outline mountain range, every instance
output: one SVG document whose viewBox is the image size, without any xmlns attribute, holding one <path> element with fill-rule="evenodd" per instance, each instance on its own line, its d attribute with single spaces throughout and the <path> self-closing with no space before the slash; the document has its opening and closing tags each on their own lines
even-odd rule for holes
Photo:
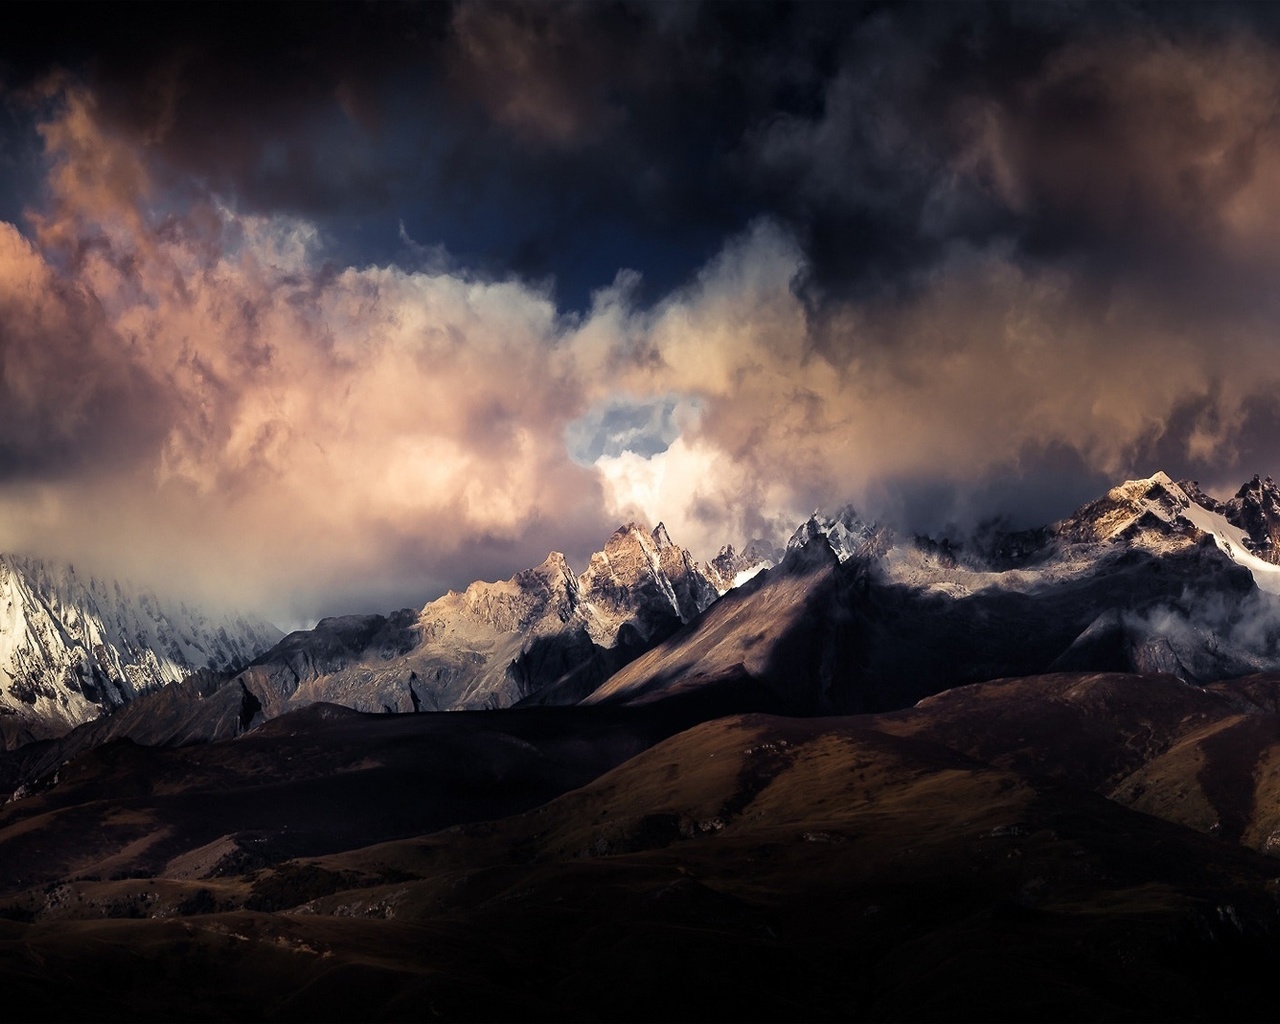
<svg viewBox="0 0 1280 1024">
<path fill-rule="evenodd" d="M 1276 860 L 1280 833 L 1280 486 L 1256 477 L 1225 502 L 1161 473 L 1121 484 L 1055 523 L 1023 531 L 988 522 L 965 536 L 914 537 L 844 510 L 813 513 L 780 551 L 760 543 L 700 565 L 659 527 L 622 526 L 578 575 L 554 552 L 539 566 L 386 616 L 343 616 L 227 657 L 180 681 L 112 688 L 111 712 L 0 755 L 0 777 L 12 795 L 0 815 L 0 978 L 14 1013 L 34 1019 L 420 1019 L 425 1009 L 445 1019 L 1253 1019 L 1273 1014 L 1268 967 L 1280 953 Z"/>
<path fill-rule="evenodd" d="M 80 724 L 33 762 L 41 771 L 74 752 L 123 735 L 151 745 L 229 738 L 290 710 L 320 701 L 364 711 L 394 713 L 650 701 L 697 690 L 731 710 L 821 714 L 892 710 L 953 686 L 997 677 L 1061 670 L 1167 672 L 1194 683 L 1280 668 L 1279 598 L 1280 487 L 1256 477 L 1224 503 L 1160 474 L 1120 485 L 1055 524 L 1018 532 L 987 523 L 962 540 L 905 535 L 864 520 L 850 507 L 806 519 L 781 550 L 759 541 L 700 565 L 658 525 L 653 531 L 633 523 L 620 527 L 578 575 L 559 552 L 504 581 L 474 583 L 414 610 L 330 618 L 269 645 L 270 627 L 241 617 L 210 638 L 207 623 L 185 607 L 162 613 L 158 599 L 92 580 L 83 589 L 69 566 L 52 582 L 44 563 L 9 561 L 33 577 L 10 571 L 11 613 L 27 624 L 59 615 L 60 628 L 29 629 L 12 661 L 27 682 L 9 686 L 9 734 L 25 739 L 51 736 L 53 712 L 64 708 L 62 730 Z M 77 629 L 116 640 L 100 649 L 105 657 L 132 657 L 127 677 L 110 662 L 102 668 L 72 641 Z M 51 696 L 22 705 L 35 686 Z M 197 667 L 206 670 L 175 687 L 172 683 Z M 117 713 L 81 724 L 93 714 L 113 707 Z M 110 688 L 80 679 L 121 679 Z M 33 767 L 10 776 L 28 782 Z"/>
</svg>

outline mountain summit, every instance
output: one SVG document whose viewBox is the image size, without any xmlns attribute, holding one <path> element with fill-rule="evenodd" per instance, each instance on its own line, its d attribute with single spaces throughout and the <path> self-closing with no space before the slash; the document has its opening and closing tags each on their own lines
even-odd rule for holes
<svg viewBox="0 0 1280 1024">
<path fill-rule="evenodd" d="M 1076 543 L 1121 541 L 1153 552 L 1168 552 L 1210 539 L 1228 558 L 1250 571 L 1259 589 L 1280 594 L 1280 565 L 1261 556 L 1276 553 L 1275 526 L 1280 523 L 1280 492 L 1269 478 L 1264 482 L 1255 477 L 1228 502 L 1218 502 L 1203 493 L 1195 482 L 1176 483 L 1161 471 L 1149 478 L 1129 481 L 1109 491 L 1105 496 L 1086 505 L 1052 528 L 1059 538 Z"/>
<path fill-rule="evenodd" d="M 863 520 L 851 505 L 846 505 L 833 514 L 827 514 L 818 509 L 799 527 L 788 541 L 786 549 L 788 553 L 799 551 L 815 543 L 825 545 L 841 563 L 866 552 L 876 537 L 876 529 Z"/>
</svg>

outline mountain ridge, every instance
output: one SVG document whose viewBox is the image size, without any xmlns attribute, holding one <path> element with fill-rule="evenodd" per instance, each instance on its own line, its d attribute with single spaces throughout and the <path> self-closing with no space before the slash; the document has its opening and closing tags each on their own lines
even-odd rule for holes
<svg viewBox="0 0 1280 1024">
<path fill-rule="evenodd" d="M 503 581 L 478 581 L 412 609 L 381 615 L 336 616 L 286 637 L 219 682 L 206 680 L 154 705 L 162 721 L 142 726 L 142 711 L 85 736 L 127 735 L 170 742 L 200 737 L 199 714 L 208 715 L 206 739 L 246 730 L 308 702 L 333 702 L 359 710 L 396 713 L 659 698 L 711 686 L 767 694 L 767 710 L 790 707 L 799 714 L 889 709 L 941 689 L 998 675 L 1061 670 L 1168 671 L 1194 682 L 1280 668 L 1280 637 L 1269 626 L 1272 599 L 1258 584 L 1280 583 L 1280 568 L 1254 552 L 1269 552 L 1270 508 L 1280 509 L 1280 488 L 1257 476 L 1226 503 L 1210 498 L 1196 485 L 1158 473 L 1120 484 L 1038 531 L 988 528 L 960 541 L 907 536 L 861 518 L 851 506 L 810 514 L 781 550 L 759 540 L 699 565 L 662 525 L 622 524 L 577 575 L 559 552 Z M 893 681 L 898 658 L 913 667 L 914 685 Z M 787 676 L 807 680 L 801 689 L 781 685 Z"/>
<path fill-rule="evenodd" d="M 891 710 L 952 687 L 1003 676 L 1032 675 L 1056 670 L 1169 672 L 1199 684 L 1239 675 L 1280 669 L 1280 602 L 1272 591 L 1277 567 L 1252 554 L 1243 528 L 1196 502 L 1163 472 L 1124 483 L 1042 530 L 987 536 L 981 546 L 897 536 L 889 529 L 865 522 L 850 508 L 810 517 L 793 536 L 785 559 L 730 602 L 711 606 L 695 631 L 683 630 L 622 669 L 586 698 L 588 703 L 647 703 L 695 689 L 743 685 L 761 686 L 794 713 L 819 715 Z"/>
</svg>

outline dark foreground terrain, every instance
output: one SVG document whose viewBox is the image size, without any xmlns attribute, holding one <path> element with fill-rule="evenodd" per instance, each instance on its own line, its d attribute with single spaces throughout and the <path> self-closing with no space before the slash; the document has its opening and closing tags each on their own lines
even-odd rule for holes
<svg viewBox="0 0 1280 1024">
<path fill-rule="evenodd" d="M 56 785 L 8 804 L 0 815 L 0 987 L 9 1019 L 73 1020 L 774 1019 L 1169 1020 L 1275 1019 L 1273 969 L 1280 955 L 1280 863 L 1266 853 L 1280 843 L 1280 680 L 1265 676 L 1201 689 L 1165 676 L 1060 675 L 962 687 L 892 715 L 813 719 L 738 714 L 687 727 L 707 710 L 689 705 L 534 710 L 440 716 L 368 716 L 319 704 L 233 741 L 165 751 L 115 742 L 63 766 Z"/>
</svg>

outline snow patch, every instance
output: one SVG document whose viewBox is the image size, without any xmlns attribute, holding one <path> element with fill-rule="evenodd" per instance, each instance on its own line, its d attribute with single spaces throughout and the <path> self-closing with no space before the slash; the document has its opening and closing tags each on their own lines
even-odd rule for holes
<svg viewBox="0 0 1280 1024">
<path fill-rule="evenodd" d="M 731 582 L 730 589 L 734 589 L 741 586 L 761 573 L 770 567 L 767 563 L 762 562 L 736 573 Z"/>
<path fill-rule="evenodd" d="M 1213 536 L 1217 547 L 1233 561 L 1249 569 L 1259 589 L 1274 594 L 1280 594 L 1280 567 L 1265 561 L 1250 552 L 1246 545 L 1246 536 L 1243 530 L 1229 523 L 1221 514 L 1210 511 L 1188 499 L 1188 505 L 1181 513 L 1182 517 L 1202 531 Z"/>
</svg>

